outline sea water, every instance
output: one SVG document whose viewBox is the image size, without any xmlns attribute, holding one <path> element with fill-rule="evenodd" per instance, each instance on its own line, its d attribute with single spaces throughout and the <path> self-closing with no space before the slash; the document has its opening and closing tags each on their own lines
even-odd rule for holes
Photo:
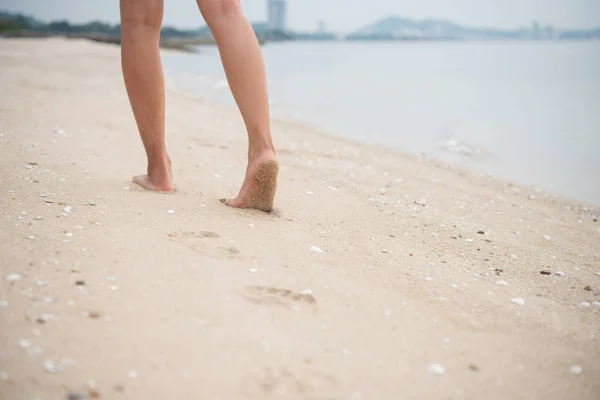
<svg viewBox="0 0 600 400">
<path fill-rule="evenodd" d="M 263 48 L 273 115 L 301 120 L 320 127 L 332 133 L 360 141 L 379 144 L 452 162 L 523 184 L 536 186 L 548 191 L 593 204 L 600 204 L 600 41 L 554 42 L 513 41 L 507 42 L 269 42 Z M 198 54 L 168 54 L 162 59 L 167 76 L 177 87 L 198 97 L 234 106 L 216 47 L 200 47 Z"/>
</svg>

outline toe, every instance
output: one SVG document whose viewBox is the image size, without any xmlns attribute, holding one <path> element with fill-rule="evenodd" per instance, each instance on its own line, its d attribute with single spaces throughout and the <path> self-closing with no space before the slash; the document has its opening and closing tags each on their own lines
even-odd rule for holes
<svg viewBox="0 0 600 400">
<path fill-rule="evenodd" d="M 133 182 L 134 183 L 138 185 L 147 190 L 155 190 L 154 186 L 147 175 L 141 175 L 137 176 L 134 176 L 132 180 Z"/>
<path fill-rule="evenodd" d="M 237 208 L 245 208 L 244 202 L 238 199 L 220 199 L 220 202 L 230 207 Z"/>
</svg>

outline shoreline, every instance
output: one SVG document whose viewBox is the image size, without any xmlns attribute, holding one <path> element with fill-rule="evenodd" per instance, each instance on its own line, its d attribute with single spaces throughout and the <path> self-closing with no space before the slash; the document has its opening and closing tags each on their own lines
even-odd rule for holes
<svg viewBox="0 0 600 400">
<path fill-rule="evenodd" d="M 563 399 L 595 400 L 600 392 L 600 318 L 600 209 L 543 194 L 451 164 L 327 134 L 305 123 L 273 118 L 273 131 L 281 167 L 276 212 L 267 214 L 222 207 L 217 199 L 234 194 L 244 176 L 246 145 L 243 122 L 236 110 L 167 89 L 168 142 L 178 192 L 168 195 L 145 192 L 131 185 L 129 179 L 144 166 L 144 156 L 120 74 L 119 52 L 112 46 L 80 40 L 27 40 L 0 40 L 3 96 L 0 100 L 0 174 L 5 178 L 0 208 L 5 224 L 0 225 L 0 322 L 0 397 L 45 399 L 72 396 L 133 399 L 191 398 L 382 399 L 412 398 Z"/>
</svg>

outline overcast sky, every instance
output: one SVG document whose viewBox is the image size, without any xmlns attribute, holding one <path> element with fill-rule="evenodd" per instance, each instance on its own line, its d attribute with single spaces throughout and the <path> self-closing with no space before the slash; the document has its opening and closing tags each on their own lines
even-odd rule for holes
<svg viewBox="0 0 600 400">
<path fill-rule="evenodd" d="M 396 15 L 420 19 L 429 17 L 448 19 L 458 23 L 476 26 L 511 27 L 530 25 L 533 20 L 538 20 L 543 24 L 552 24 L 558 27 L 588 28 L 600 26 L 600 0 L 288 0 L 289 7 L 288 24 L 291 29 L 300 30 L 315 30 L 319 20 L 323 20 L 330 31 L 347 32 L 361 27 L 382 17 Z M 118 0 L 0 0 L 0 9 L 25 12 L 43 20 L 66 19 L 76 22 L 86 22 L 90 20 L 103 20 L 116 23 L 119 17 Z M 203 24 L 194 0 L 165 0 L 165 24 L 181 27 L 197 27 Z M 266 13 L 266 0 L 242 0 L 242 5 L 251 21 L 264 21 Z"/>
</svg>

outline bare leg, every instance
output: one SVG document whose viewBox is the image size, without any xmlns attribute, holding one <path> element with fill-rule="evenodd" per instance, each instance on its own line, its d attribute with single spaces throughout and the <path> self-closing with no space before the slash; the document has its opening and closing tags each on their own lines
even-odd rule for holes
<svg viewBox="0 0 600 400">
<path fill-rule="evenodd" d="M 122 68 L 127 91 L 137 125 L 148 158 L 147 175 L 133 177 L 133 181 L 148 190 L 165 191 L 173 190 L 171 163 L 166 150 L 165 141 L 165 104 L 164 81 L 159 50 L 160 32 L 163 14 L 163 0 L 120 0 L 122 42 L 121 47 Z"/>
<path fill-rule="evenodd" d="M 248 162 L 245 180 L 236 199 L 222 200 L 226 204 L 234 207 L 247 208 L 254 208 L 266 211 L 272 211 L 277 182 L 278 166 L 271 136 L 268 97 L 265 69 L 258 41 L 250 24 L 242 13 L 239 0 L 197 0 L 199 8 L 217 43 L 230 88 L 243 117 L 246 127 L 249 141 Z"/>
</svg>

